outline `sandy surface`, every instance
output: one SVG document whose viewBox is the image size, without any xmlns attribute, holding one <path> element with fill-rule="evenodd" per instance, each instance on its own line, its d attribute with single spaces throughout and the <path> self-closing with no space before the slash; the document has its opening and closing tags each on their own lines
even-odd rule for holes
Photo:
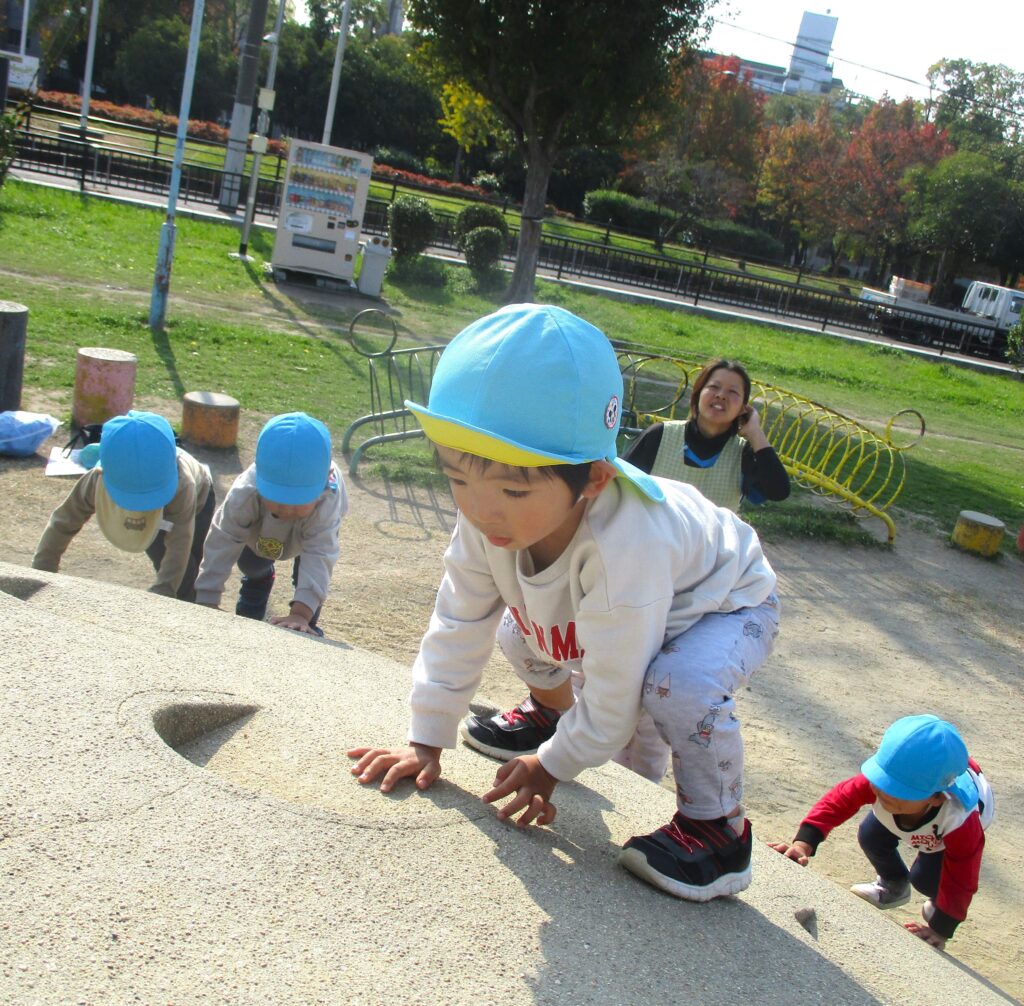
<svg viewBox="0 0 1024 1006">
<path fill-rule="evenodd" d="M 747 742 L 748 808 L 758 839 L 789 839 L 805 810 L 834 782 L 854 773 L 893 718 L 917 712 L 933 712 L 957 723 L 993 785 L 997 800 L 996 820 L 989 832 L 980 888 L 969 917 L 947 949 L 952 956 L 1016 999 L 1024 998 L 1024 768 L 1020 754 L 1020 711 L 1024 694 L 1024 562 L 1012 555 L 988 562 L 949 548 L 940 533 L 911 529 L 900 519 L 895 549 L 849 549 L 813 543 L 783 542 L 765 546 L 779 576 L 784 615 L 778 649 L 738 703 Z M 350 479 L 351 512 L 342 528 L 342 554 L 321 622 L 328 635 L 409 664 L 427 622 L 454 513 L 450 497 L 430 491 Z M 69 489 L 70 481 L 42 476 L 47 443 L 36 459 L 0 459 L 0 538 L 6 560 L 27 565 L 48 515 Z M 71 545 L 61 570 L 68 574 L 145 587 L 151 582 L 146 558 L 115 552 L 91 522 Z M 845 886 L 870 878 L 870 869 L 856 845 L 856 825 L 851 821 L 826 842 L 810 868 Z M 238 452 L 193 452 L 214 468 L 220 498 L 250 458 L 260 419 L 245 417 Z M 520 699 L 521 687 L 497 656 L 488 669 L 479 699 L 499 707 Z M 64 414 L 68 405 L 26 391 L 22 408 Z M 283 612 L 288 600 L 288 577 L 279 576 L 272 607 Z M 137 402 L 178 422 L 181 411 L 172 403 Z M 917 895 L 907 908 L 892 912 L 894 923 L 916 917 L 922 900 Z"/>
</svg>

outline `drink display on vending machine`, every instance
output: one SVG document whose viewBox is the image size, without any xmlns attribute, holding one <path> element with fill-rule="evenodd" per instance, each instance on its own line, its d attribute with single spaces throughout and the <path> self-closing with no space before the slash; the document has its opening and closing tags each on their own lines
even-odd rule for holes
<svg viewBox="0 0 1024 1006">
<path fill-rule="evenodd" d="M 281 270 L 300 271 L 352 283 L 373 162 L 369 154 L 292 139 L 272 258 L 275 275 Z"/>
</svg>

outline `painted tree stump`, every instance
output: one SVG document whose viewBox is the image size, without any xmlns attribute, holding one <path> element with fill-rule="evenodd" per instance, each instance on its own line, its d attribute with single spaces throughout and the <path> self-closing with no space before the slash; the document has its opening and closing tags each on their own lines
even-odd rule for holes
<svg viewBox="0 0 1024 1006">
<path fill-rule="evenodd" d="M 986 557 L 994 556 L 998 551 L 1005 531 L 1005 524 L 995 517 L 974 511 L 961 511 L 952 535 L 952 541 L 961 548 Z"/>
<path fill-rule="evenodd" d="M 133 353 L 114 349 L 91 347 L 79 349 L 77 354 L 74 396 L 72 412 L 73 423 L 79 427 L 95 423 L 102 423 L 115 416 L 127 413 L 132 408 L 137 367 L 137 357 Z"/>
<path fill-rule="evenodd" d="M 193 391 L 184 394 L 181 433 L 183 439 L 200 446 L 215 448 L 231 448 L 237 444 L 240 410 L 239 402 L 231 396 L 214 392 Z"/>
</svg>

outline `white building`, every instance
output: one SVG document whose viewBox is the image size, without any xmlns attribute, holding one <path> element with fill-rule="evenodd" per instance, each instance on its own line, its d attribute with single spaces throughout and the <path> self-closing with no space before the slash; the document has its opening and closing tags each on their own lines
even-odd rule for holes
<svg viewBox="0 0 1024 1006">
<path fill-rule="evenodd" d="M 838 19 L 827 13 L 823 15 L 804 12 L 788 68 L 740 58 L 740 72 L 753 88 L 770 94 L 810 92 L 821 94 L 828 94 L 843 87 L 842 81 L 833 76 L 833 66 L 829 60 Z"/>
<path fill-rule="evenodd" d="M 833 88 L 833 67 L 829 60 L 838 19 L 832 16 L 804 12 L 796 42 L 791 58 L 789 69 L 783 88 L 784 93 L 810 92 L 828 94 Z"/>
</svg>

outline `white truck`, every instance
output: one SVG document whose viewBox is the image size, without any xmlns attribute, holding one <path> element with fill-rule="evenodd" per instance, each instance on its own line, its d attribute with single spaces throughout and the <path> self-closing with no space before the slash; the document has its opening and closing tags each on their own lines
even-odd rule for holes
<svg viewBox="0 0 1024 1006">
<path fill-rule="evenodd" d="M 914 341 L 924 345 L 937 345 L 964 351 L 983 351 L 994 357 L 1001 357 L 1006 344 L 1007 332 L 1020 320 L 1024 304 L 1024 289 L 1013 289 L 979 281 L 970 282 L 960 309 L 941 308 L 928 303 L 932 286 L 893 276 L 887 291 L 864 287 L 859 299 L 878 306 L 874 313 L 883 333 L 895 338 Z"/>
</svg>

